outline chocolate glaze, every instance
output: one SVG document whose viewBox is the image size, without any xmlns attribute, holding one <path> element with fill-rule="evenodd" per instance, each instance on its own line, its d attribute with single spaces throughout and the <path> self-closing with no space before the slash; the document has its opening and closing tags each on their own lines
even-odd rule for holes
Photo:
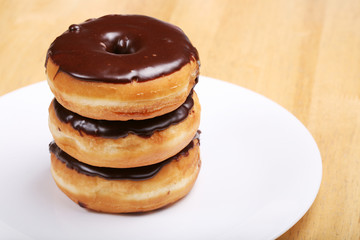
<svg viewBox="0 0 360 240">
<path fill-rule="evenodd" d="M 68 30 L 54 40 L 48 49 L 45 66 L 49 57 L 60 67 L 59 70 L 69 74 L 72 76 L 82 80 L 115 83 L 129 83 L 133 81 L 146 81 L 170 74 L 178 70 L 185 65 L 192 59 L 199 61 L 198 53 L 181 29 L 173 25 L 150 17 L 139 15 L 109 15 L 94 19 L 90 19 L 83 23 L 71 25 Z"/>
<path fill-rule="evenodd" d="M 83 208 L 87 208 L 87 205 L 85 203 L 78 201 L 78 205 Z"/>
<path fill-rule="evenodd" d="M 145 180 L 153 177 L 159 172 L 162 167 L 174 160 L 176 160 L 181 156 L 187 155 L 190 149 L 194 147 L 195 139 L 199 139 L 200 132 L 198 131 L 193 140 L 181 151 L 177 154 L 171 157 L 166 160 L 156 164 L 141 167 L 131 168 L 115 168 L 101 167 L 97 167 L 83 163 L 77 160 L 69 155 L 59 148 L 55 142 L 51 142 L 49 146 L 50 152 L 56 156 L 56 158 L 65 163 L 68 168 L 76 170 L 79 173 L 94 177 L 96 176 L 111 180 L 131 179 L 132 180 Z M 199 144 L 199 140 L 197 143 Z"/>
<path fill-rule="evenodd" d="M 65 108 L 54 99 L 54 108 L 56 115 L 61 122 L 68 123 L 81 134 L 84 133 L 89 135 L 107 138 L 118 138 L 125 137 L 130 133 L 143 137 L 150 137 L 155 132 L 164 130 L 169 127 L 182 121 L 186 118 L 194 105 L 194 101 L 192 97 L 192 90 L 185 102 L 180 107 L 173 111 L 164 115 L 149 119 L 141 120 L 116 121 L 98 120 L 87 118 L 70 111 Z"/>
</svg>

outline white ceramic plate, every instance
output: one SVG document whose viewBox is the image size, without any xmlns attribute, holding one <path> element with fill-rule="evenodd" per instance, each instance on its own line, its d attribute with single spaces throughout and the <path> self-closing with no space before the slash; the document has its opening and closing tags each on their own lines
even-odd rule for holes
<svg viewBox="0 0 360 240">
<path fill-rule="evenodd" d="M 170 207 L 149 213 L 124 215 L 94 213 L 81 208 L 66 197 L 56 186 L 50 174 L 48 144 L 52 139 L 47 126 L 47 111 L 52 95 L 45 82 L 32 85 L 6 95 L 0 98 L 0 158 L 1 164 L 0 185 L 1 190 L 0 205 L 0 239 L 177 239 L 272 239 L 282 234 L 297 222 L 307 211 L 316 197 L 321 182 L 322 168 L 320 153 L 314 140 L 305 127 L 290 113 L 275 103 L 258 94 L 234 85 L 206 77 L 201 77 L 196 89 L 202 105 L 201 144 L 202 168 L 195 186 L 188 196 Z"/>
</svg>

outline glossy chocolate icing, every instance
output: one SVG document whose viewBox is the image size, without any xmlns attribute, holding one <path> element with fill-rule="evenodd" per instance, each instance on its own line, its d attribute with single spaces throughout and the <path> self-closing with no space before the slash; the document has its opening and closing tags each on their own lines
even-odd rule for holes
<svg viewBox="0 0 360 240">
<path fill-rule="evenodd" d="M 111 180 L 131 179 L 132 180 L 145 180 L 151 178 L 157 174 L 161 169 L 164 166 L 172 161 L 177 159 L 181 156 L 187 155 L 189 150 L 194 147 L 195 139 L 199 139 L 200 130 L 199 130 L 193 140 L 181 151 L 177 154 L 159 163 L 151 165 L 141 167 L 131 168 L 118 168 L 98 167 L 89 165 L 81 162 L 72 157 L 66 153 L 57 146 L 55 142 L 51 142 L 49 146 L 50 152 L 56 156 L 56 158 L 65 163 L 68 168 L 76 170 L 79 173 L 94 177 L 96 176 Z M 199 144 L 199 141 L 196 142 Z"/>
<path fill-rule="evenodd" d="M 169 127 L 182 121 L 186 118 L 194 105 L 194 101 L 192 97 L 192 90 L 185 102 L 180 107 L 173 111 L 164 115 L 149 119 L 141 120 L 116 121 L 98 120 L 84 117 L 68 110 L 58 103 L 56 99 L 54 99 L 54 109 L 57 117 L 62 122 L 71 124 L 72 127 L 80 132 L 80 134 L 84 133 L 89 135 L 107 138 L 118 138 L 125 137 L 130 133 L 143 137 L 150 137 L 155 132 L 164 130 Z"/>
<path fill-rule="evenodd" d="M 59 66 L 59 70 L 69 74 L 72 76 L 82 80 L 115 83 L 128 83 L 134 81 L 142 82 L 170 74 L 180 69 L 193 59 L 199 62 L 198 53 L 181 29 L 173 25 L 150 17 L 139 15 L 109 15 L 94 19 L 90 19 L 83 23 L 71 25 L 68 30 L 54 40 L 47 52 L 46 64 L 49 56 L 55 64 Z"/>
</svg>

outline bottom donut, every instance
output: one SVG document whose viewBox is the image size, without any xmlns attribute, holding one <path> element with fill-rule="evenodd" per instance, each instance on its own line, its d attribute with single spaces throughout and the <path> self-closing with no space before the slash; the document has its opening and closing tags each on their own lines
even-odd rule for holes
<svg viewBox="0 0 360 240">
<path fill-rule="evenodd" d="M 60 149 L 55 142 L 50 143 L 51 161 L 51 173 L 57 185 L 69 198 L 82 207 L 98 212 L 117 213 L 143 212 L 157 209 L 173 203 L 182 198 L 191 190 L 197 178 L 201 164 L 199 146 L 199 138 L 195 137 L 184 149 L 174 156 L 162 162 L 152 165 L 142 167 L 130 168 L 104 168 L 92 166 L 78 161 Z"/>
</svg>

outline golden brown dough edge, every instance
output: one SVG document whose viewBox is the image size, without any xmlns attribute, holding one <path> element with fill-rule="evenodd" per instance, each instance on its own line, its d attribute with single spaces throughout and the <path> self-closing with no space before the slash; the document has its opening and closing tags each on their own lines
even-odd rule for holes
<svg viewBox="0 0 360 240">
<path fill-rule="evenodd" d="M 79 205 L 88 209 L 100 212 L 115 213 L 144 212 L 154 210 L 165 206 L 175 202 L 187 195 L 192 188 L 197 178 L 201 165 L 199 145 L 195 144 L 193 148 L 189 150 L 188 154 L 182 156 L 166 165 L 152 178 L 145 180 L 138 181 L 128 180 L 109 180 L 99 177 L 93 177 L 85 175 L 67 167 L 64 163 L 57 159 L 54 154 L 51 154 L 51 171 L 54 179 L 58 187 L 72 200 Z"/>
<path fill-rule="evenodd" d="M 82 80 L 75 78 L 68 74 L 59 70 L 59 65 L 58 67 L 49 56 L 46 67 L 46 71 L 50 88 L 53 93 L 60 104 L 66 108 L 83 116 L 95 119 L 114 120 L 121 120 L 121 121 L 133 119 L 138 120 L 150 118 L 164 114 L 173 111 L 183 103 L 196 83 L 196 78 L 198 77 L 199 67 L 198 62 L 194 59 L 174 73 L 151 80 L 143 82 L 133 82 L 124 84 L 108 83 Z"/>
<path fill-rule="evenodd" d="M 201 109 L 198 97 L 194 91 L 193 96 L 194 104 L 186 119 L 161 131 L 154 132 L 152 136 L 148 138 L 141 137 L 131 133 L 125 137 L 116 139 L 92 136 L 82 132 L 81 133 L 75 129 L 69 124 L 60 121 L 56 115 L 52 102 L 49 108 L 49 127 L 56 144 L 67 153 L 80 161 L 95 166 L 103 167 L 126 168 L 142 166 L 158 163 L 176 154 L 188 144 L 193 138 L 199 126 L 200 122 Z"/>
</svg>

